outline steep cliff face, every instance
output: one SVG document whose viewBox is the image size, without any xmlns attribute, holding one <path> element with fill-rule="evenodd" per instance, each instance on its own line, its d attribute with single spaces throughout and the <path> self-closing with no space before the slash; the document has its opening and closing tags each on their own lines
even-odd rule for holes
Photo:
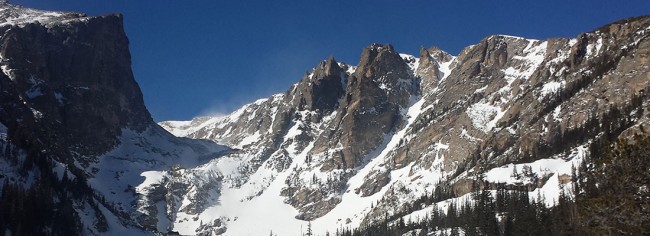
<svg viewBox="0 0 650 236">
<path fill-rule="evenodd" d="M 128 42 L 123 30 L 122 15 L 110 15 L 91 17 L 76 13 L 40 11 L 0 2 L 0 116 L 2 157 L 0 161 L 0 187 L 5 193 L 0 201 L 5 206 L 41 206 L 19 208 L 13 207 L 0 218 L 1 231 L 11 234 L 91 234 L 125 232 L 144 234 L 145 227 L 157 231 L 156 222 L 164 222 L 166 218 L 153 214 L 153 226 L 145 220 L 154 212 L 137 208 L 137 201 L 141 201 L 134 188 L 143 181 L 142 173 L 148 170 L 171 169 L 171 165 L 195 166 L 218 155 L 224 148 L 210 143 L 176 138 L 156 125 L 145 107 L 140 89 L 133 77 Z M 24 226 L 25 222 L 36 222 L 28 229 Z M 159 231 L 167 232 L 162 226 Z"/>
<path fill-rule="evenodd" d="M 341 100 L 340 104 L 333 122 L 339 126 L 331 133 L 321 137 L 316 142 L 312 155 L 318 155 L 322 152 L 329 152 L 334 154 L 324 162 L 321 171 L 329 171 L 333 169 L 343 169 L 354 168 L 362 164 L 364 156 L 381 144 L 385 134 L 392 131 L 403 122 L 399 114 L 401 107 L 407 106 L 411 96 L 417 96 L 419 91 L 418 82 L 409 71 L 408 66 L 391 45 L 374 44 L 363 50 L 360 63 L 354 72 L 349 77 L 345 96 Z"/>
<path fill-rule="evenodd" d="M 98 17 L 84 17 L 78 14 L 60 13 L 52 13 L 57 17 L 50 18 L 41 23 L 36 21 L 13 24 L 5 23 L 0 29 L 2 33 L 0 53 L 3 80 L 12 86 L 11 90 L 32 110 L 35 129 L 48 129 L 45 133 L 54 134 L 38 138 L 47 143 L 58 143 L 64 146 L 78 145 L 76 152 L 82 155 L 96 155 L 107 151 L 118 142 L 116 138 L 124 127 L 141 131 L 154 123 L 144 105 L 142 95 L 130 69 L 130 56 L 128 48 L 128 41 L 123 31 L 121 15 L 110 15 Z M 6 5 L 5 11 L 17 13 L 20 8 Z M 15 120 L 6 119 L 7 126 L 14 127 Z"/>
<path fill-rule="evenodd" d="M 330 57 L 285 93 L 248 105 L 227 117 L 202 117 L 186 122 L 161 122 L 162 126 L 178 135 L 196 138 L 205 138 L 240 147 L 240 151 L 204 167 L 234 178 L 211 190 L 223 204 L 189 213 L 178 219 L 198 219 L 205 223 L 193 225 L 184 220 L 177 221 L 174 228 L 183 233 L 206 232 L 234 235 L 272 232 L 285 233 L 295 232 L 309 220 L 318 232 L 332 231 L 341 227 L 359 227 L 385 220 L 386 214 L 408 217 L 422 217 L 436 205 L 414 205 L 421 198 L 443 185 L 453 189 L 454 196 L 464 200 L 475 185 L 477 176 L 493 184 L 502 183 L 546 196 L 548 205 L 558 198 L 559 188 L 570 191 L 570 171 L 587 157 L 591 145 L 629 134 L 634 127 L 648 123 L 648 103 L 649 69 L 646 64 L 650 31 L 650 18 L 640 17 L 611 24 L 573 39 L 560 38 L 543 41 L 503 35 L 490 36 L 452 56 L 437 48 L 421 49 L 419 58 L 397 53 L 392 46 L 375 44 L 363 50 L 358 67 L 335 62 Z M 275 222 L 286 227 L 281 229 L 262 222 L 259 232 L 244 226 L 261 219 L 250 214 L 266 215 L 278 211 Z M 526 172 L 525 176 L 510 174 Z"/>
</svg>

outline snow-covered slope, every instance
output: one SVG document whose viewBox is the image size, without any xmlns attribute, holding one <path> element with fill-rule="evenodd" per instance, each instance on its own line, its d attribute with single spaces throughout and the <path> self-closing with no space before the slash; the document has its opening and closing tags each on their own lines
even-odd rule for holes
<svg viewBox="0 0 650 236">
<path fill-rule="evenodd" d="M 167 193 L 154 193 L 148 190 L 151 186 L 155 186 L 163 182 L 167 178 L 165 174 L 183 168 L 195 168 L 229 152 L 229 148 L 206 141 L 176 138 L 157 126 L 152 126 L 143 132 L 138 132 L 126 129 L 119 138 L 120 144 L 114 149 L 100 156 L 94 161 L 87 163 L 76 162 L 78 168 L 84 169 L 89 173 L 88 184 L 111 206 L 113 211 L 122 214 L 130 214 L 121 221 L 147 227 L 151 230 L 167 233 L 170 222 L 166 214 L 167 210 L 164 205 L 152 206 L 148 205 L 153 201 L 164 200 Z"/>
</svg>

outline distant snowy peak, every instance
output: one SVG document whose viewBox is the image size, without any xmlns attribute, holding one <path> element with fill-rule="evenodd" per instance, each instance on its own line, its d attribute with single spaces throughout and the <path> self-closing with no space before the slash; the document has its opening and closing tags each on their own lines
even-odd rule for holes
<svg viewBox="0 0 650 236">
<path fill-rule="evenodd" d="M 180 137 L 185 137 L 189 135 L 210 124 L 217 123 L 225 119 L 227 116 L 214 115 L 216 116 L 200 116 L 196 117 L 191 120 L 187 121 L 167 121 L 159 122 L 158 124 L 165 129 L 171 133 L 175 136 Z"/>
<path fill-rule="evenodd" d="M 0 26 L 11 25 L 21 25 L 38 22 L 42 24 L 46 24 L 56 22 L 60 22 L 66 20 L 83 17 L 85 17 L 85 14 L 68 12 L 46 11 L 27 8 L 21 6 L 10 4 L 6 2 L 0 2 Z"/>
</svg>

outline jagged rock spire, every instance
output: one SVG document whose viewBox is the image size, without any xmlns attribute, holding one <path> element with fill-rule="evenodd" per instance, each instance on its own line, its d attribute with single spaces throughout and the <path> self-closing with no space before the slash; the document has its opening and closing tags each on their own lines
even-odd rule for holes
<svg viewBox="0 0 650 236">
<path fill-rule="evenodd" d="M 340 72 L 341 74 L 342 69 L 338 64 L 335 59 L 333 55 L 329 55 L 331 56 L 324 62 L 324 68 L 325 76 L 338 75 Z"/>
</svg>

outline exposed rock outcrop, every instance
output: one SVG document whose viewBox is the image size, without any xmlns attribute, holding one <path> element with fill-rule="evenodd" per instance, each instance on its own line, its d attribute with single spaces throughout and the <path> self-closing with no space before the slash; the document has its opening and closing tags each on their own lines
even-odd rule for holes
<svg viewBox="0 0 650 236">
<path fill-rule="evenodd" d="M 384 135 L 394 131 L 403 121 L 400 115 L 400 109 L 407 107 L 411 97 L 419 94 L 419 81 L 409 73 L 408 66 L 391 45 L 374 44 L 362 51 L 359 65 L 353 74 L 349 76 L 346 92 L 337 111 L 335 121 L 339 125 L 334 132 L 322 137 L 316 142 L 314 152 L 336 149 L 333 156 L 324 163 L 321 170 L 326 171 L 333 169 L 343 169 L 354 168 L 362 164 L 364 156 L 377 147 L 384 141 Z"/>
</svg>

